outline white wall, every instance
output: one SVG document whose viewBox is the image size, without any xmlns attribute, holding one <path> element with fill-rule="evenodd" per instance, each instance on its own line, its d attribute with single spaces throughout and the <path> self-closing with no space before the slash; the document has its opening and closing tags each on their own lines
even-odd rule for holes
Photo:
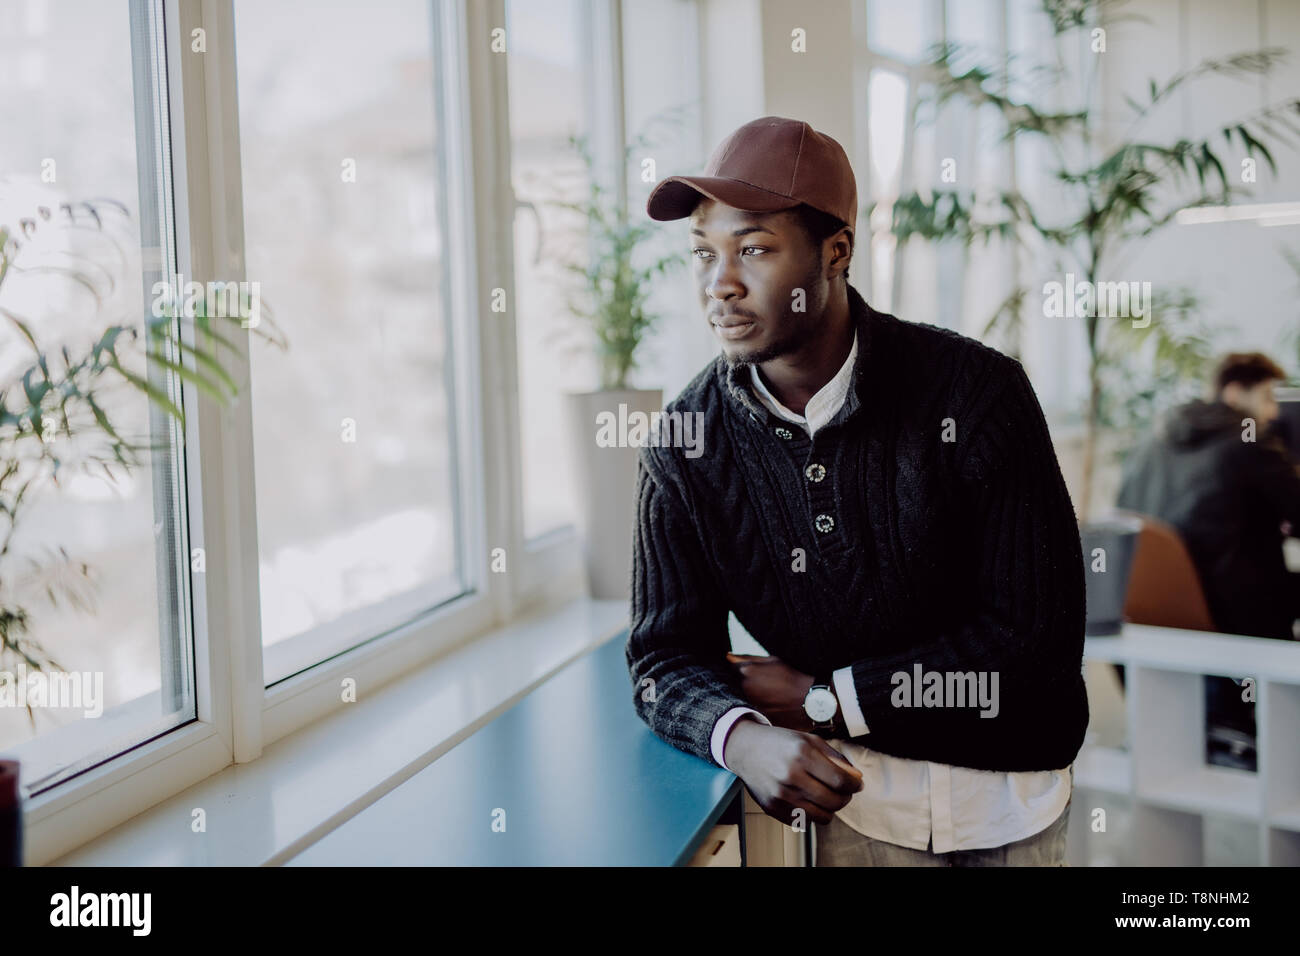
<svg viewBox="0 0 1300 956">
<path fill-rule="evenodd" d="M 1196 139 L 1269 103 L 1300 93 L 1300 5 L 1291 0 L 1136 0 L 1128 6 L 1152 22 L 1118 25 L 1109 32 L 1101 102 L 1111 119 L 1109 131 L 1113 136 L 1127 127 L 1123 93 L 1142 94 L 1151 75 L 1161 81 L 1204 60 L 1268 46 L 1283 46 L 1293 51 L 1289 61 L 1270 78 L 1242 80 L 1213 76 L 1189 83 L 1168 107 L 1139 128 L 1139 134 L 1163 143 L 1180 136 Z M 1284 244 L 1300 254 L 1300 226 L 1263 228 L 1253 221 L 1194 225 L 1172 225 L 1138 249 L 1128 266 L 1134 277 L 1162 284 L 1191 283 L 1204 298 L 1207 317 L 1232 328 L 1225 346 L 1264 350 L 1295 374 L 1296 354 L 1280 354 L 1275 348 L 1279 335 L 1300 321 L 1300 280 L 1279 253 Z M 1300 153 L 1286 145 L 1273 149 L 1279 168 L 1275 179 L 1262 162 L 1250 202 L 1300 201 Z M 1218 153 L 1231 177 L 1244 153 L 1236 142 Z"/>
</svg>

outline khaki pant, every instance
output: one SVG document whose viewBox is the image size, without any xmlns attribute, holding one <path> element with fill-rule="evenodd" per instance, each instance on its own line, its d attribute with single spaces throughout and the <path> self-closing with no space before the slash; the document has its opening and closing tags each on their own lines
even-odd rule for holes
<svg viewBox="0 0 1300 956">
<path fill-rule="evenodd" d="M 1072 795 L 1059 817 L 1042 831 L 1027 838 L 997 847 L 969 850 L 959 850 L 938 854 L 932 852 L 932 840 L 926 850 L 907 848 L 862 835 L 835 817 L 829 825 L 816 824 L 814 830 L 814 866 L 1065 866 L 1068 818 L 1072 801 Z"/>
</svg>

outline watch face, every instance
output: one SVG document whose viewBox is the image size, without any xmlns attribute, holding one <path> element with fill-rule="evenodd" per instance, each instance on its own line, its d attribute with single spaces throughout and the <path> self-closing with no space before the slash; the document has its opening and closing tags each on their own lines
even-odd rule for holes
<svg viewBox="0 0 1300 956">
<path fill-rule="evenodd" d="M 816 687 L 811 689 L 805 699 L 804 708 L 810 719 L 817 723 L 821 723 L 831 720 L 834 716 L 838 708 L 837 700 L 833 692 L 824 687 Z"/>
</svg>

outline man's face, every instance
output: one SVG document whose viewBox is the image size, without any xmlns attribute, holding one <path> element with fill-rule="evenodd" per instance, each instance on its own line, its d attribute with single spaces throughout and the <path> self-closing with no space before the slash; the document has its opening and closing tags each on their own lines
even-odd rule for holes
<svg viewBox="0 0 1300 956">
<path fill-rule="evenodd" d="M 1244 415 L 1254 418 L 1258 427 L 1262 428 L 1274 421 L 1278 417 L 1279 408 L 1274 392 L 1274 380 L 1269 380 L 1248 388 L 1243 387 L 1240 383 L 1231 383 L 1224 387 L 1222 397 L 1224 402 Z"/>
<path fill-rule="evenodd" d="M 730 365 L 758 364 L 795 352 L 818 334 L 829 294 L 828 281 L 823 271 L 821 246 L 814 246 L 792 212 L 750 213 L 704 197 L 690 217 L 694 276 L 703 309 L 715 335 L 721 342 L 724 356 Z"/>
</svg>

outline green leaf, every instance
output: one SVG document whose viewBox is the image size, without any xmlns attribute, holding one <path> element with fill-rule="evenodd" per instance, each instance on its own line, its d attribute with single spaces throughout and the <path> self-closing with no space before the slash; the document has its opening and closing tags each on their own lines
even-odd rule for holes
<svg viewBox="0 0 1300 956">
<path fill-rule="evenodd" d="M 156 352 L 151 352 L 147 357 L 148 361 L 176 375 L 183 381 L 191 383 L 197 388 L 220 402 L 224 402 L 227 398 L 212 381 L 189 367 L 168 358 Z"/>
<path fill-rule="evenodd" d="M 14 313 L 7 309 L 0 309 L 0 311 L 20 332 L 27 341 L 38 356 L 41 355 L 39 347 L 27 323 Z"/>
<path fill-rule="evenodd" d="M 206 352 L 178 339 L 170 340 L 183 354 L 191 356 L 197 364 L 211 371 L 214 377 L 228 388 L 232 394 L 237 393 L 238 387 L 236 382 L 215 358 Z"/>
<path fill-rule="evenodd" d="M 117 442 L 122 442 L 123 440 L 109 420 L 106 413 L 95 399 L 92 393 L 88 393 L 85 397 L 88 407 L 90 408 L 95 419 L 103 431 Z"/>
<path fill-rule="evenodd" d="M 166 411 L 181 424 L 185 424 L 185 417 L 183 413 L 162 390 L 152 383 L 122 366 L 121 362 L 114 355 L 111 365 L 125 379 Z"/>
</svg>

